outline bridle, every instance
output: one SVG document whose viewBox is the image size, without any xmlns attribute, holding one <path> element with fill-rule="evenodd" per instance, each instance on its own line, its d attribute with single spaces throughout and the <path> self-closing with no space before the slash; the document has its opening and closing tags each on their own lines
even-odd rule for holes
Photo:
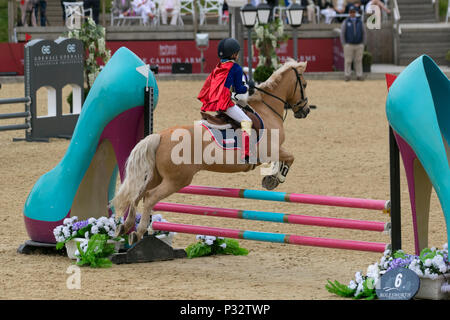
<svg viewBox="0 0 450 320">
<path fill-rule="evenodd" d="M 296 118 L 304 118 L 309 112 L 309 110 L 303 110 L 308 103 L 308 99 L 309 98 L 305 97 L 304 90 L 305 89 L 301 81 L 301 77 L 296 68 L 290 68 L 295 72 L 296 76 L 296 82 L 294 90 L 294 96 L 297 89 L 297 85 L 300 89 L 301 97 L 299 101 L 293 105 L 277 96 L 261 88 L 255 87 L 255 89 L 280 101 L 284 104 L 285 113 L 284 117 L 281 115 L 271 106 L 262 99 L 262 102 L 284 122 L 286 118 L 288 109 L 292 109 Z"/>
</svg>

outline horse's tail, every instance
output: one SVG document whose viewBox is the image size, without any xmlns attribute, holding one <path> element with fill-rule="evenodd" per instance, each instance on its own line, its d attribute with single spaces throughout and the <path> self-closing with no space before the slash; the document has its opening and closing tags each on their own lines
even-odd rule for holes
<svg viewBox="0 0 450 320">
<path fill-rule="evenodd" d="M 125 179 L 114 197 L 111 201 L 110 206 L 114 206 L 117 217 L 122 216 L 126 210 L 132 206 L 135 207 L 145 191 L 147 186 L 152 179 L 156 160 L 156 151 L 160 143 L 161 136 L 158 134 L 151 134 L 138 143 L 131 152 L 127 160 L 125 168 Z"/>
</svg>

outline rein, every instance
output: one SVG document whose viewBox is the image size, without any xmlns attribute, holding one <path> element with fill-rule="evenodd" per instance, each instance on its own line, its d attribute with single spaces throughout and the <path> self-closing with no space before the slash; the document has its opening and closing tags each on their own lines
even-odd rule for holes
<svg viewBox="0 0 450 320">
<path fill-rule="evenodd" d="M 265 90 L 255 86 L 255 89 L 278 100 L 284 104 L 284 109 L 286 110 L 284 116 L 280 115 L 276 110 L 262 99 L 262 102 L 273 112 L 284 122 L 287 116 L 287 109 L 291 108 L 294 112 L 293 106 L 290 103 L 271 93 Z M 294 107 L 296 107 L 303 103 L 306 105 L 307 99 L 304 99 L 304 92 L 303 87 L 300 80 L 300 77 L 297 70 L 294 68 L 292 68 L 296 74 L 297 80 L 294 90 L 294 94 L 297 88 L 298 83 L 301 91 L 301 98 L 302 100 L 294 105 Z"/>
</svg>

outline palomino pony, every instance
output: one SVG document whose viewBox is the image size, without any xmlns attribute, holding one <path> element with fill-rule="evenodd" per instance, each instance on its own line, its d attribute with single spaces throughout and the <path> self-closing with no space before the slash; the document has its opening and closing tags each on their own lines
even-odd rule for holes
<svg viewBox="0 0 450 320">
<path fill-rule="evenodd" d="M 128 215 L 124 223 L 116 231 L 117 236 L 125 234 L 134 226 L 136 208 L 142 198 L 144 209 L 137 230 L 129 235 L 130 244 L 136 243 L 143 237 L 151 220 L 151 211 L 156 203 L 185 187 L 190 184 L 195 174 L 202 170 L 226 173 L 250 171 L 260 164 L 259 158 L 257 164 L 235 161 L 229 162 L 230 157 L 234 159 L 240 159 L 239 151 L 233 150 L 224 150 L 216 144 L 210 140 L 211 136 L 210 132 L 201 125 L 195 123 L 193 126 L 171 127 L 159 133 L 150 135 L 140 141 L 131 152 L 126 165 L 125 179 L 117 192 L 110 205 L 115 207 L 117 216 L 122 216 L 128 209 Z M 308 100 L 305 94 L 306 82 L 303 76 L 307 63 L 288 60 L 263 83 L 257 88 L 258 92 L 249 98 L 248 102 L 264 123 L 264 134 L 258 144 L 266 146 L 266 152 L 271 156 L 275 146 L 277 149 L 278 159 L 273 159 L 283 164 L 284 172 L 284 177 L 294 160 L 294 156 L 282 147 L 285 137 L 283 126 L 285 109 L 292 109 L 296 118 L 305 118 L 309 112 Z M 188 148 L 183 149 L 183 156 L 189 160 L 182 163 L 174 162 L 174 151 L 180 146 L 179 139 L 188 143 Z M 201 162 L 195 159 L 199 153 L 205 154 L 208 148 L 214 151 L 216 161 L 200 158 Z M 265 176 L 271 178 L 271 189 L 284 180 L 276 179 L 280 175 Z M 200 145 L 195 145 L 194 136 L 200 132 Z M 217 154 L 221 157 L 224 161 L 217 161 Z"/>
</svg>

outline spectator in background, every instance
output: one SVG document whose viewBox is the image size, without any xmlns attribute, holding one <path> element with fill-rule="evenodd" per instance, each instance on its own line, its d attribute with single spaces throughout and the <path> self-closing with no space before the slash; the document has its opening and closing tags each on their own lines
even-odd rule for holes
<svg viewBox="0 0 450 320">
<path fill-rule="evenodd" d="M 269 17 L 269 22 L 272 21 L 273 21 L 274 17 L 274 10 L 275 6 L 279 5 L 278 4 L 278 0 L 267 0 L 267 4 L 269 5 L 271 9 Z"/>
<path fill-rule="evenodd" d="M 349 14 L 349 8 L 352 6 L 356 7 L 357 11 L 357 13 L 362 13 L 361 6 L 361 1 L 359 0 L 347 0 L 347 4 L 346 6 L 345 13 Z"/>
<path fill-rule="evenodd" d="M 223 21 L 227 21 L 228 23 L 229 17 L 229 8 L 226 0 L 223 3 L 222 7 Z"/>
<path fill-rule="evenodd" d="M 373 12 L 371 6 L 377 6 L 388 14 L 392 13 L 391 12 L 386 6 L 382 0 L 371 0 L 367 2 L 365 7 L 366 9 L 366 13 L 368 14 L 372 14 Z"/>
<path fill-rule="evenodd" d="M 21 16 L 21 25 L 24 26 L 28 26 L 32 25 L 33 26 L 37 26 L 35 13 L 33 13 L 34 9 L 34 0 L 21 0 L 20 2 Z"/>
<path fill-rule="evenodd" d="M 316 20 L 316 5 L 314 1 L 315 0 L 300 0 L 300 4 L 304 7 L 306 8 L 306 10 L 308 22 L 313 23 L 317 23 Z M 290 4 L 290 1 L 286 0 L 285 1 L 285 5 L 287 8 Z"/>
<path fill-rule="evenodd" d="M 166 25 L 167 23 L 167 17 L 170 16 L 171 18 L 171 25 L 176 25 L 181 8 L 181 1 L 179 0 L 161 0 L 159 8 L 161 16 L 162 24 Z"/>
<path fill-rule="evenodd" d="M 255 6 L 256 8 L 258 6 L 261 1 L 259 0 L 251 0 L 251 4 Z"/>
<path fill-rule="evenodd" d="M 344 50 L 344 65 L 345 81 L 350 81 L 352 70 L 352 62 L 355 69 L 357 80 L 363 81 L 363 70 L 362 61 L 364 49 L 364 45 L 366 40 L 366 33 L 364 28 L 364 24 L 361 19 L 362 18 L 356 16 L 357 9 L 355 6 L 349 7 L 349 17 L 344 20 L 341 27 L 340 39 Z"/>
<path fill-rule="evenodd" d="M 305 6 L 306 6 L 307 12 L 308 22 L 315 24 L 319 22 L 316 21 L 316 3 L 313 1 L 315 0 L 307 0 Z M 304 1 L 302 0 L 302 5 L 304 5 Z"/>
<path fill-rule="evenodd" d="M 149 24 L 149 20 L 151 20 L 155 17 L 154 10 L 157 8 L 152 0 L 133 0 L 132 5 L 133 10 L 136 14 L 141 16 L 145 25 Z"/>
<path fill-rule="evenodd" d="M 347 5 L 347 0 L 332 0 L 333 8 L 336 12 L 336 13 L 341 14 L 345 13 L 346 3 Z"/>
<path fill-rule="evenodd" d="M 130 0 L 115 0 L 114 3 L 114 5 L 112 9 L 114 13 L 120 17 L 126 15 L 128 15 L 127 14 L 131 7 Z"/>
<path fill-rule="evenodd" d="M 93 19 L 97 25 L 98 23 L 99 25 L 99 20 L 100 4 L 100 0 L 84 0 L 84 10 L 86 10 L 90 8 L 92 9 Z"/>
<path fill-rule="evenodd" d="M 47 4 L 46 0 L 35 0 L 33 8 L 35 16 L 36 21 L 38 21 L 38 10 L 39 8 L 40 18 L 40 25 L 42 26 L 46 26 L 46 10 Z"/>
<path fill-rule="evenodd" d="M 327 2 L 326 1 L 325 6 L 320 12 L 325 18 L 325 23 L 330 25 L 336 15 L 336 11 L 333 9 L 333 5 L 331 3 Z"/>
</svg>

